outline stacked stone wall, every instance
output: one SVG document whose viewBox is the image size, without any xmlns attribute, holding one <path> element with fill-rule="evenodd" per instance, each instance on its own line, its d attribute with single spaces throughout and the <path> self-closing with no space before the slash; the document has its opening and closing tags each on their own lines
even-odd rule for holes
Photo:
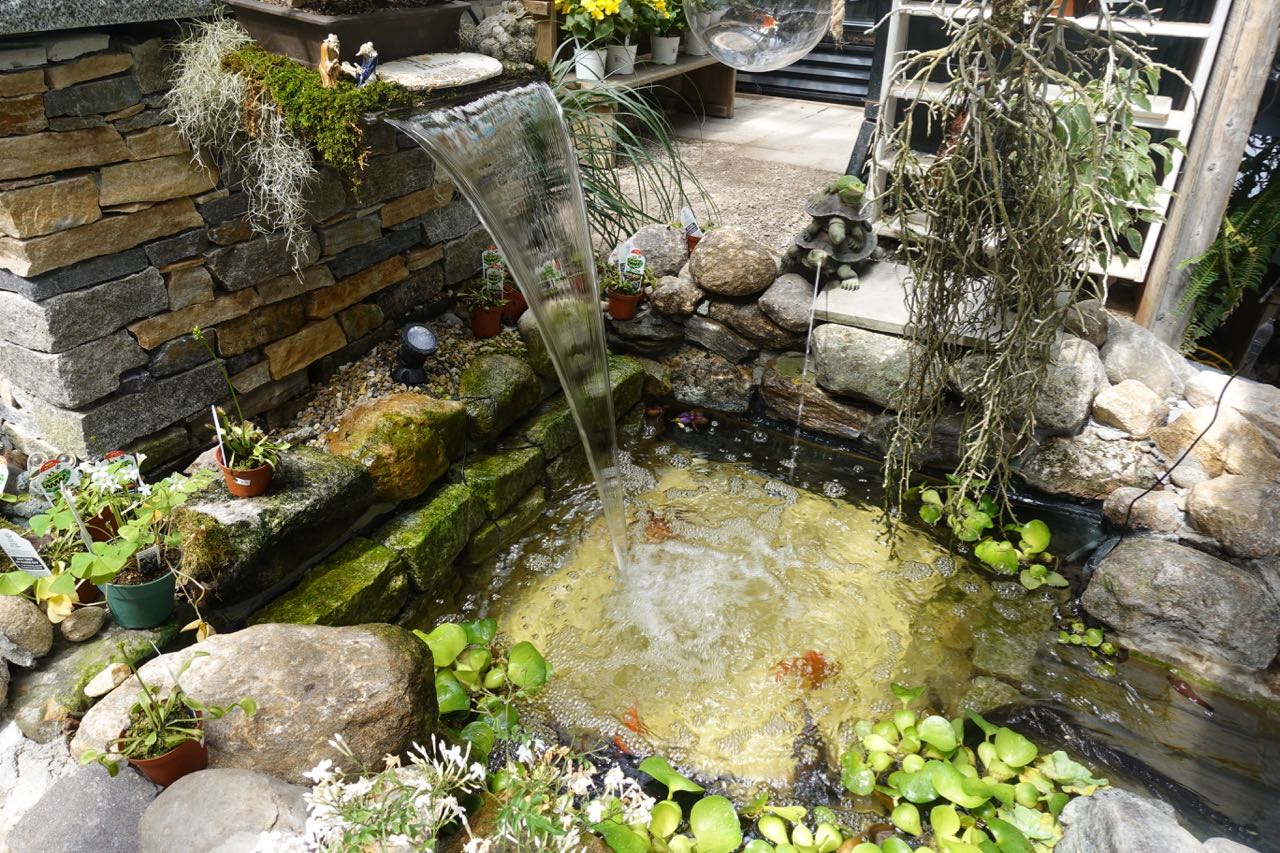
<svg viewBox="0 0 1280 853">
<path fill-rule="evenodd" d="M 0 426 L 9 443 L 25 450 L 65 450 L 84 455 L 126 446 L 145 450 L 158 464 L 208 444 L 207 409 L 228 396 L 219 370 L 191 330 L 201 326 L 226 363 L 247 414 L 280 424 L 308 400 L 310 385 L 391 335 L 405 319 L 438 312 L 445 287 L 469 275 L 486 237 L 472 211 L 424 151 L 383 124 L 366 128 L 371 153 L 358 190 L 346 185 L 336 171 L 322 166 L 310 192 L 311 230 L 293 253 L 280 235 L 259 233 L 248 220 L 246 198 L 235 177 L 196 160 L 163 109 L 170 71 L 164 38 L 134 36 L 105 28 L 0 39 Z"/>
</svg>

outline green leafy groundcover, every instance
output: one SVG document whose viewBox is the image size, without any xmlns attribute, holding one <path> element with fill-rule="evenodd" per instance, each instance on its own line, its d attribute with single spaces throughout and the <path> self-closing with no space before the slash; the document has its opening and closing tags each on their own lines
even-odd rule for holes
<svg viewBox="0 0 1280 853">
<path fill-rule="evenodd" d="M 284 116 L 289 130 L 314 147 L 323 159 L 354 183 L 367 154 L 360 120 L 365 114 L 410 106 L 415 101 L 410 92 L 397 84 L 375 80 L 358 89 L 351 81 L 341 80 L 332 88 L 324 88 L 318 73 L 283 56 L 270 53 L 255 45 L 249 45 L 225 56 L 222 63 L 226 69 L 240 74 L 262 86 Z"/>
</svg>

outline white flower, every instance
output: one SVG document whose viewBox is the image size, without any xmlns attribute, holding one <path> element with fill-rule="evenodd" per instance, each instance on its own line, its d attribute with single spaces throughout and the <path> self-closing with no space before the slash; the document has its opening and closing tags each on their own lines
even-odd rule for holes
<svg viewBox="0 0 1280 853">
<path fill-rule="evenodd" d="M 597 799 L 588 803 L 586 810 L 587 822 L 594 825 L 601 822 L 604 818 L 607 807 L 603 801 Z"/>
<path fill-rule="evenodd" d="M 517 748 L 516 757 L 517 761 L 527 765 L 531 765 L 535 762 L 535 757 L 528 745 L 522 744 Z"/>
<path fill-rule="evenodd" d="M 325 758 L 310 771 L 303 773 L 304 777 L 318 784 L 330 781 L 335 776 L 331 771 L 334 764 L 333 760 Z"/>
</svg>

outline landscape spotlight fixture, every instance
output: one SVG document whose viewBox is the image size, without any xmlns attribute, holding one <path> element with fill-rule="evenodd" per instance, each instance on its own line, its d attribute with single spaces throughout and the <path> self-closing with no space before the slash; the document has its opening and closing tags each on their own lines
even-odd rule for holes
<svg viewBox="0 0 1280 853">
<path fill-rule="evenodd" d="M 393 368 L 392 375 L 394 380 L 404 385 L 417 386 L 426 384 L 426 373 L 423 366 L 427 357 L 434 354 L 438 348 L 438 339 L 433 330 L 424 324 L 413 323 L 403 328 L 400 336 L 401 342 L 398 354 L 398 364 Z"/>
</svg>

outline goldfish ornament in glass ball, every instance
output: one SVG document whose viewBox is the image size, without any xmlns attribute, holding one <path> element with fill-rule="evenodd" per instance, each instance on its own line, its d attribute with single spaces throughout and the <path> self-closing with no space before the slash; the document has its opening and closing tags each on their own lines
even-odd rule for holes
<svg viewBox="0 0 1280 853">
<path fill-rule="evenodd" d="M 688 0 L 686 15 L 690 31 L 717 60 L 738 70 L 757 73 L 779 69 L 799 60 L 815 47 L 830 27 L 833 15 L 832 0 Z"/>
</svg>

